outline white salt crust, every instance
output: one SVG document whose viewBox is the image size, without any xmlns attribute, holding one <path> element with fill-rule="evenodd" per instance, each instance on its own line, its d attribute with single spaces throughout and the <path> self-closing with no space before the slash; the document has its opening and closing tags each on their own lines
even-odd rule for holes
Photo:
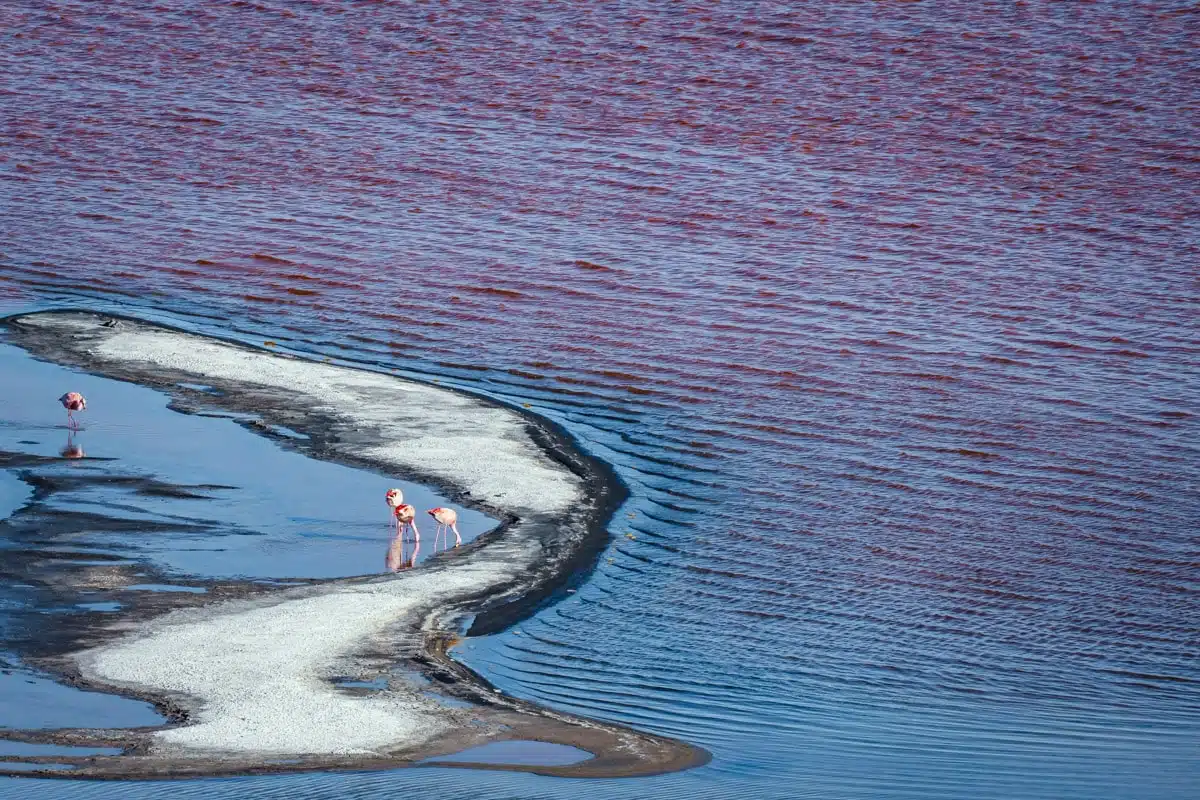
<svg viewBox="0 0 1200 800">
<path fill-rule="evenodd" d="M 410 571 L 378 583 L 297 589 L 263 600 L 232 601 L 169 614 L 145 624 L 121 639 L 76 655 L 84 677 L 118 687 L 183 696 L 192 712 L 189 725 L 155 733 L 154 751 L 176 755 L 316 755 L 383 753 L 416 745 L 458 723 L 462 715 L 416 692 L 349 696 L 327 682 L 370 638 L 398 628 L 417 631 L 429 609 L 443 607 L 469 594 L 486 593 L 537 568 L 543 555 L 539 542 L 517 538 L 494 542 L 441 568 Z M 21 324 L 83 335 L 83 351 L 102 363 L 186 372 L 197 379 L 253 384 L 292 393 L 297 407 L 326 412 L 363 429 L 378 432 L 378 444 L 361 453 L 376 462 L 435 476 L 521 518 L 562 513 L 584 497 L 580 478 L 545 455 L 530 438 L 521 415 L 448 391 L 385 375 L 245 349 L 206 338 L 129 323 L 108 329 L 92 314 L 48 314 L 21 318 Z"/>
<path fill-rule="evenodd" d="M 264 605 L 248 601 L 233 601 L 193 611 L 177 612 L 156 620 L 129 638 L 79 654 L 78 663 L 86 677 L 119 687 L 183 694 L 200 701 L 192 724 L 155 733 L 155 752 L 177 755 L 290 755 L 379 754 L 416 745 L 457 723 L 456 712 L 417 692 L 375 694 L 355 698 L 339 691 L 326 679 L 337 673 L 340 662 L 358 647 L 397 622 L 419 623 L 420 607 L 474 588 L 485 588 L 502 575 L 499 571 L 475 567 L 405 575 L 407 579 L 356 587 Z"/>
<path fill-rule="evenodd" d="M 244 349 L 213 340 L 171 331 L 151 329 L 117 330 L 100 341 L 93 355 L 112 363 L 145 362 L 161 368 L 188 372 L 198 377 L 256 384 L 296 394 L 296 402 L 309 409 L 330 411 L 365 428 L 384 431 L 380 444 L 361 453 L 376 461 L 423 472 L 469 489 L 476 497 L 520 515 L 561 511 L 577 500 L 580 490 L 578 478 L 544 455 L 528 437 L 523 419 L 512 411 L 483 403 L 461 394 L 386 375 Z"/>
</svg>

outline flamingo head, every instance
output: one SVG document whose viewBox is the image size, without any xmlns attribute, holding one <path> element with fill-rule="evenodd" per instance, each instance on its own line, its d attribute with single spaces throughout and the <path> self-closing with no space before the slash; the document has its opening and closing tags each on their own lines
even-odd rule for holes
<svg viewBox="0 0 1200 800">
<path fill-rule="evenodd" d="M 59 398 L 60 403 L 69 410 L 86 410 L 86 400 L 83 395 L 77 392 L 68 392 Z"/>
</svg>

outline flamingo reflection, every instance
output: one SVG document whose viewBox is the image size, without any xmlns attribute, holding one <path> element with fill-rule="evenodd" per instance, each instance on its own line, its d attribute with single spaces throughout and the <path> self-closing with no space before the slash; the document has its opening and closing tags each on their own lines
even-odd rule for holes
<svg viewBox="0 0 1200 800">
<path fill-rule="evenodd" d="M 79 459 L 85 457 L 85 453 L 81 445 L 76 444 L 73 439 L 73 431 L 69 430 L 66 445 L 60 451 L 61 456 L 68 459 Z"/>
<path fill-rule="evenodd" d="M 414 567 L 420 548 L 420 540 L 413 540 L 411 554 L 408 550 L 409 542 L 401 533 L 393 538 L 388 550 L 385 561 L 387 569 L 393 572 L 397 572 Z"/>
</svg>

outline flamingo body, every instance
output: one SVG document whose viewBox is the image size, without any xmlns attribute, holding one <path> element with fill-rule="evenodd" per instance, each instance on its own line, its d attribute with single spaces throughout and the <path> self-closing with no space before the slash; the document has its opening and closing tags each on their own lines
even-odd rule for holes
<svg viewBox="0 0 1200 800">
<path fill-rule="evenodd" d="M 78 423 L 73 416 L 74 412 L 86 410 L 87 405 L 86 400 L 83 395 L 77 392 L 69 392 L 58 398 L 59 401 L 67 411 L 68 417 L 68 428 L 74 429 L 78 429 Z"/>
<path fill-rule="evenodd" d="M 435 534 L 435 541 L 434 546 L 436 552 L 438 537 L 445 533 L 447 537 L 450 531 L 454 532 L 456 539 L 456 547 L 461 545 L 461 537 L 456 525 L 457 519 L 457 513 L 452 509 L 441 507 L 428 510 L 428 512 L 438 524 L 437 530 Z"/>
<path fill-rule="evenodd" d="M 419 542 L 420 538 L 418 529 L 415 525 L 416 510 L 412 505 L 402 504 L 395 508 L 394 515 L 397 522 L 397 536 L 402 536 L 403 532 L 406 527 L 412 531 L 414 540 Z"/>
</svg>

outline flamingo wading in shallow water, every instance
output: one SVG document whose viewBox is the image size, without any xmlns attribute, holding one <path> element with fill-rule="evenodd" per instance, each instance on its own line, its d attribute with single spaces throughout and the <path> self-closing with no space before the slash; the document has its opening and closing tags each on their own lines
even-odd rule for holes
<svg viewBox="0 0 1200 800">
<path fill-rule="evenodd" d="M 403 504 L 403 493 L 401 489 L 397 488 L 391 488 L 386 492 L 385 499 L 394 518 L 397 510 Z M 402 527 L 397 519 L 397 535 Z"/>
<path fill-rule="evenodd" d="M 397 532 L 389 547 L 385 562 L 388 569 L 393 572 L 414 567 L 416 559 L 420 549 L 420 540 L 419 533 L 415 524 L 415 509 L 412 505 L 402 504 L 395 507 L 394 516 L 397 522 Z M 411 529 L 413 534 L 413 548 L 411 556 L 406 552 L 406 541 L 404 533 L 406 527 Z"/>
<path fill-rule="evenodd" d="M 397 537 L 403 538 L 403 533 L 406 527 L 412 531 L 414 541 L 419 543 L 420 539 L 419 532 L 415 524 L 415 508 L 411 505 L 403 504 L 396 507 L 394 514 L 397 524 Z"/>
<path fill-rule="evenodd" d="M 85 411 L 87 406 L 86 400 L 83 395 L 77 392 L 68 392 L 59 398 L 59 401 L 67 411 L 68 417 L 68 429 L 78 430 L 79 426 L 78 422 L 73 415 L 75 411 Z"/>
<path fill-rule="evenodd" d="M 448 532 L 452 530 L 456 538 L 456 548 L 461 544 L 461 537 L 456 525 L 457 519 L 457 513 L 452 509 L 441 507 L 428 510 L 429 514 L 434 517 L 438 524 L 434 544 L 434 551 L 436 552 L 438 537 L 445 533 L 448 545 Z"/>
</svg>

